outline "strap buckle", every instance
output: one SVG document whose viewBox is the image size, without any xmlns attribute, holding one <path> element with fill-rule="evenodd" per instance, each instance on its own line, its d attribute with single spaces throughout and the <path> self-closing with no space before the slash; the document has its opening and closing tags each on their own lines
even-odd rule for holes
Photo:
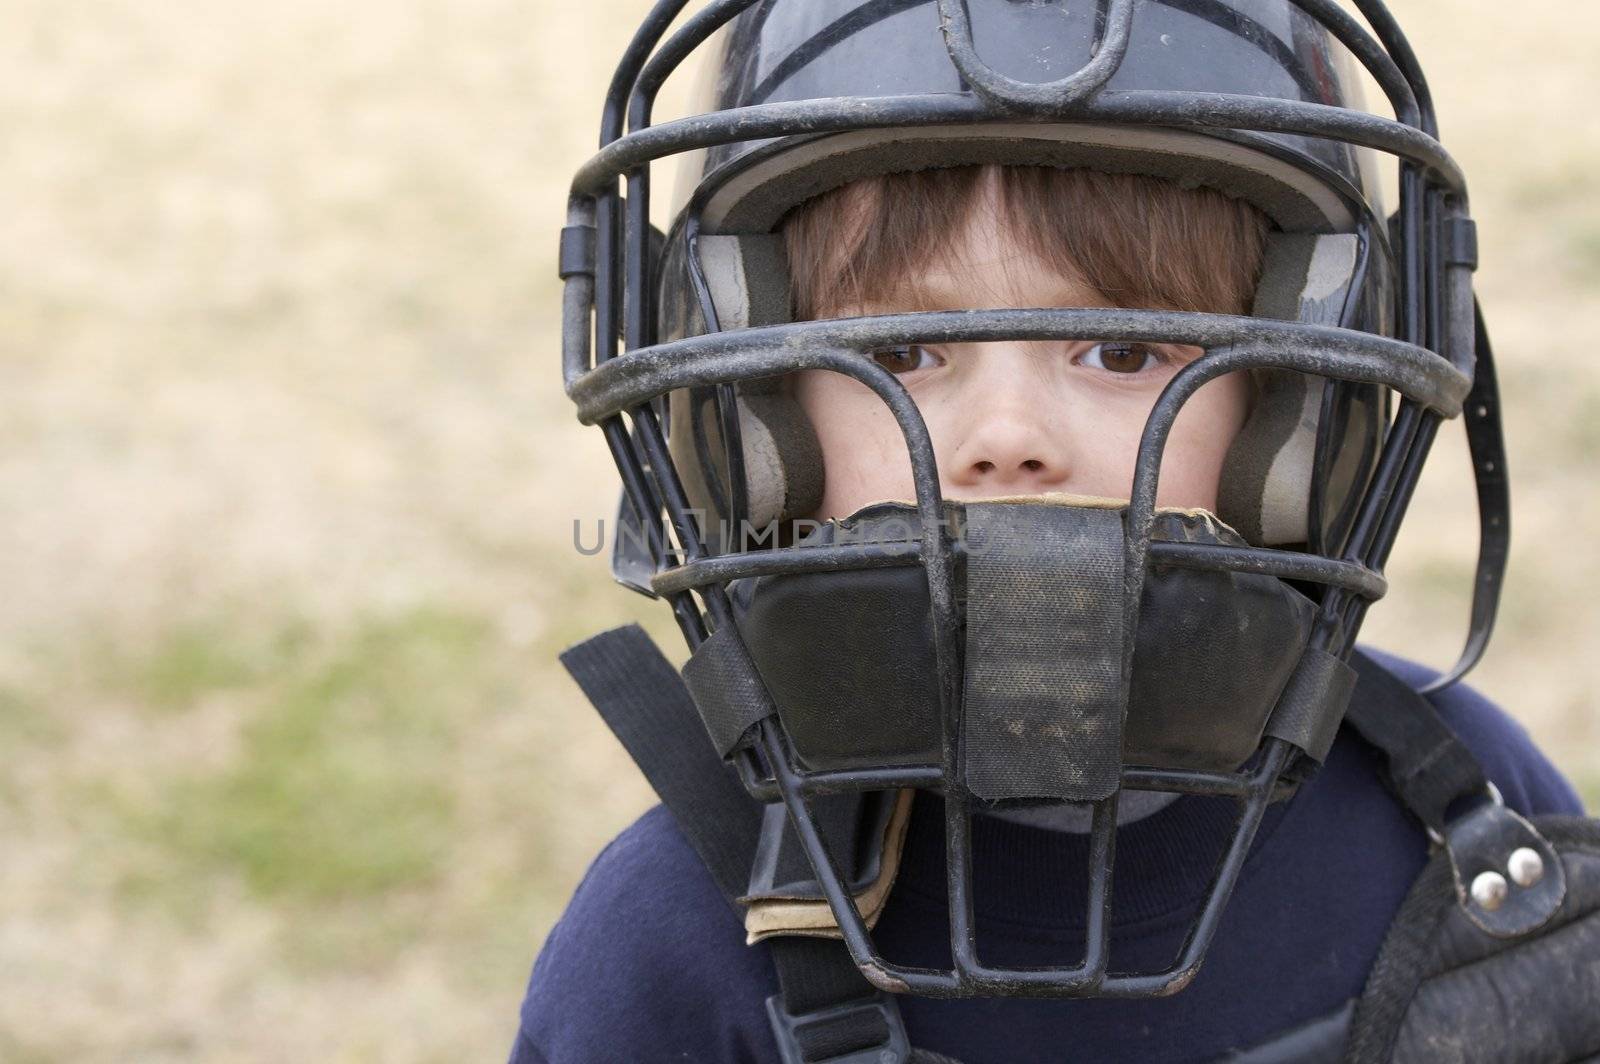
<svg viewBox="0 0 1600 1064">
<path fill-rule="evenodd" d="M 897 1001 L 880 991 L 867 997 L 797 1016 L 785 1011 L 781 994 L 768 997 L 766 1006 L 782 1064 L 908 1064 L 911 1050 Z"/>
</svg>

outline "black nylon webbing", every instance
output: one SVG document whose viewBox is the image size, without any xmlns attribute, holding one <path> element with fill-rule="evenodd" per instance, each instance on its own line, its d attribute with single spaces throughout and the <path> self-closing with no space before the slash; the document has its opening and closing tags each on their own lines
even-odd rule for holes
<svg viewBox="0 0 1600 1064">
<path fill-rule="evenodd" d="M 798 1016 L 847 1001 L 854 997 L 867 997 L 874 991 L 855 966 L 842 942 L 832 939 L 784 935 L 769 940 L 786 1006 L 791 1015 Z"/>
<path fill-rule="evenodd" d="M 843 943 L 837 940 L 794 936 L 767 939 L 776 968 L 785 1010 L 796 1017 L 873 996 L 876 992 L 856 967 Z M 870 1014 L 850 1022 L 801 1027 L 798 1032 L 803 1060 L 823 1060 L 872 1045 L 881 1044 L 887 1033 L 881 1022 L 872 1022 Z"/>
<path fill-rule="evenodd" d="M 1267 724 L 1266 733 L 1292 743 L 1319 764 L 1325 760 L 1350 701 L 1357 677 L 1355 670 L 1336 656 L 1316 647 L 1307 647 Z"/>
<path fill-rule="evenodd" d="M 884 1045 L 889 1037 L 889 1027 L 878 1012 L 864 1010 L 844 1017 L 802 1024 L 795 1030 L 803 1062 L 820 1062 L 833 1060 L 844 1055 Z"/>
<path fill-rule="evenodd" d="M 1114 793 L 1120 780 L 1124 692 L 1122 683 L 1125 561 L 1122 511 L 1024 503 L 972 504 L 966 506 L 966 639 L 963 708 L 966 787 L 985 800 L 1043 797 L 1092 802 Z"/>
<path fill-rule="evenodd" d="M 768 714 L 770 702 L 759 676 L 737 631 L 731 625 L 714 632 L 693 652 L 682 673 L 682 680 L 719 755 L 727 757 L 748 730 Z"/>
<path fill-rule="evenodd" d="M 710 743 L 694 703 L 681 678 L 639 625 L 627 625 L 598 635 L 563 652 L 559 658 L 647 778 L 735 911 L 743 915 L 736 899 L 747 891 L 761 823 L 761 806 L 748 795 Z M 841 941 L 788 936 L 768 940 L 787 1013 L 796 1017 L 873 996 L 874 990 L 857 969 Z M 883 1024 L 852 1018 L 807 1026 L 800 1033 L 804 1060 L 819 1060 L 883 1041 Z"/>
<path fill-rule="evenodd" d="M 1388 763 L 1387 779 L 1403 804 L 1428 827 L 1443 832 L 1447 808 L 1456 800 L 1486 794 L 1488 782 L 1477 759 L 1444 722 L 1429 700 L 1359 652 L 1351 657 L 1360 679 L 1345 718 L 1361 737 L 1384 753 Z"/>
<path fill-rule="evenodd" d="M 746 892 L 760 825 L 760 806 L 747 794 L 709 741 L 697 710 L 677 672 L 639 625 L 628 625 L 599 634 L 561 653 L 560 659 L 642 771 L 735 910 L 743 914 L 735 899 Z"/>
</svg>

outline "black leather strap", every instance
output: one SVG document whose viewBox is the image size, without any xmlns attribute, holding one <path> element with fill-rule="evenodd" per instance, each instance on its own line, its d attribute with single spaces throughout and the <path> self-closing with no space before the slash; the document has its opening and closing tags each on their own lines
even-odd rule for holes
<svg viewBox="0 0 1600 1064">
<path fill-rule="evenodd" d="M 1440 690 L 1458 681 L 1480 660 L 1492 632 L 1509 555 L 1510 537 L 1510 506 L 1505 447 L 1500 415 L 1498 389 L 1492 350 L 1481 308 L 1474 302 L 1476 361 L 1472 388 L 1465 402 L 1463 413 L 1479 504 L 1480 542 L 1468 636 L 1462 653 L 1453 667 L 1424 689 L 1425 693 Z"/>
<path fill-rule="evenodd" d="M 1454 894 L 1464 917 L 1492 936 L 1513 938 L 1530 934 L 1549 922 L 1563 904 L 1565 877 L 1554 849 L 1532 824 L 1505 805 L 1473 754 L 1449 729 L 1428 699 L 1368 660 L 1353 658 L 1363 682 L 1346 717 L 1358 732 L 1387 756 L 1389 783 L 1404 805 L 1421 820 L 1444 851 L 1454 878 Z M 1518 884 L 1511 865 L 1516 856 L 1535 860 L 1543 872 L 1533 880 Z"/>
<path fill-rule="evenodd" d="M 1360 682 L 1344 718 L 1358 734 L 1386 757 L 1388 782 L 1405 807 L 1435 833 L 1444 833 L 1447 811 L 1454 802 L 1488 795 L 1488 782 L 1477 759 L 1449 728 L 1428 699 L 1359 652 L 1350 658 Z"/>
</svg>

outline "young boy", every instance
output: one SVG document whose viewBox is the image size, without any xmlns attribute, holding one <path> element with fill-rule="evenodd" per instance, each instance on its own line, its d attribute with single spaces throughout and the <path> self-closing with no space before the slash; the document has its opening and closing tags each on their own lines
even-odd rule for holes
<svg viewBox="0 0 1600 1064">
<path fill-rule="evenodd" d="M 1219 852 L 1238 842 L 1236 809 L 1177 782 L 1260 764 L 1279 716 L 1255 721 L 1249 745 L 1202 771 L 1180 750 L 1161 787 L 1130 789 L 1131 766 L 1156 764 L 1163 743 L 1136 737 L 1141 711 L 1161 718 L 1149 728 L 1204 746 L 1249 694 L 1248 674 L 1274 672 L 1273 643 L 1254 658 L 1201 649 L 1174 680 L 1151 679 L 1151 660 L 1230 626 L 1225 597 L 1244 584 L 1147 583 L 1137 635 L 1116 629 L 1122 555 L 1113 553 L 1110 598 L 1096 600 L 1086 572 L 1097 541 L 1053 554 L 1023 544 L 1016 558 L 1058 560 L 1062 594 L 1008 599 L 989 615 L 1006 648 L 979 623 L 980 593 L 994 570 L 970 541 L 961 572 L 967 672 L 1009 662 L 999 685 L 1028 672 L 1004 651 L 1034 639 L 1039 617 L 1066 618 L 1044 635 L 1045 656 L 1116 662 L 1090 643 L 1136 643 L 1131 694 L 1112 677 L 1035 696 L 991 733 L 982 730 L 989 682 L 964 677 L 964 776 L 951 780 L 949 747 L 879 733 L 939 727 L 937 709 L 901 711 L 901 672 L 914 696 L 940 657 L 926 649 L 930 600 L 905 613 L 903 589 L 879 599 L 877 642 L 832 639 L 813 599 L 775 597 L 779 570 L 723 533 L 711 542 L 755 564 L 727 600 L 786 730 L 783 744 L 761 746 L 759 721 L 723 742 L 706 682 L 685 670 L 720 752 L 735 762 L 757 740 L 764 771 L 789 750 L 812 772 L 865 771 L 852 746 L 886 750 L 887 774 L 945 755 L 942 778 L 887 822 L 873 891 L 845 877 L 877 953 L 940 996 L 894 995 L 911 1046 L 963 1062 L 1212 1061 L 1334 1022 L 1363 993 L 1392 923 L 1429 857 L 1423 824 L 1390 791 L 1392 765 L 1352 730 L 1293 741 L 1305 757 L 1293 797 L 1266 808 L 1243 850 L 1204 965 L 1150 993 L 1103 997 L 1082 986 L 1045 999 L 927 974 L 952 970 L 948 803 L 966 802 L 973 816 L 965 863 L 983 964 L 1010 973 L 1065 966 L 1094 951 L 1097 914 L 1082 885 L 1102 859 L 1102 813 L 1116 826 L 1110 974 L 1165 971 L 1188 948 L 1213 890 Z M 908 125 L 834 147 L 830 165 L 805 157 L 817 126 L 798 130 L 786 173 L 767 140 L 758 152 L 712 157 L 668 244 L 661 311 L 664 334 L 929 312 L 931 340 L 861 345 L 854 355 L 897 381 L 925 427 L 941 499 L 962 504 L 961 534 L 1036 497 L 1092 524 L 1101 513 L 1134 526 L 1146 423 L 1181 373 L 1228 344 L 1133 311 L 1302 318 L 1328 290 L 1316 264 L 1377 239 L 1370 222 L 1262 160 L 1243 178 L 1236 157 L 1179 137 L 1155 146 L 1066 123 L 1067 137 L 1029 127 L 932 139 Z M 783 1040 L 773 1001 L 796 999 L 774 968 L 772 925 L 736 915 L 697 831 L 658 806 L 611 843 L 595 861 L 532 970 L 513 1062 L 940 1059 Z M 739 398 L 745 488 L 740 505 L 717 422 L 695 424 L 710 377 L 674 382 L 671 453 L 688 499 L 727 515 L 822 522 L 794 551 L 831 546 L 895 501 L 917 500 L 919 459 L 884 377 L 790 354 L 781 377 L 749 368 Z M 1337 554 L 1362 534 L 1357 499 L 1376 476 L 1378 427 L 1361 390 L 1295 393 L 1292 421 L 1343 418 L 1331 463 L 1300 459 L 1299 510 L 1274 503 L 1274 473 L 1297 460 L 1287 425 L 1249 489 L 1252 442 L 1290 381 L 1281 369 L 1244 366 L 1211 376 L 1183 401 L 1159 457 L 1152 521 L 1195 545 Z M 827 52 L 875 56 L 871 97 L 908 70 L 902 93 L 941 58 L 984 92 L 1027 95 L 967 60 L 958 38 L 929 46 L 933 4 L 872 18 L 866 6 L 769 4 L 734 25 L 719 76 L 719 107 L 865 93 L 859 60 L 824 75 Z M 1570 787 L 1504 713 L 1459 684 L 1436 693 L 1432 703 L 1510 808 L 1527 815 L 1582 812 Z M 1031 21 L 1052 5 L 974 5 L 991 48 L 1073 71 L 1122 46 L 1124 71 L 1141 56 L 1111 29 Z M 1237 61 L 1215 53 L 1184 5 L 1150 6 L 1145 44 L 1212 86 L 1238 74 Z M 1078 709 L 1103 690 L 1129 704 L 1110 793 L 1084 783 L 1102 719 Z M 1348 327 L 1358 308 L 1375 332 L 1391 327 L 1388 307 L 1365 306 L 1387 265 L 1366 258 L 1344 272 L 1332 323 Z M 1016 336 L 961 313 L 1100 307 L 1106 332 L 1041 327 L 1013 314 Z M 800 707 L 816 693 L 783 673 L 787 653 L 834 693 L 825 729 L 807 733 Z M 1310 231 L 1287 314 L 1270 314 L 1294 224 Z M 1069 753 L 1017 784 L 1014 760 L 1058 740 Z M 762 595 L 795 627 L 776 651 L 760 637 Z M 972 767 L 1006 729 L 1026 738 L 989 777 Z M 1283 624 L 1300 625 L 1332 591 L 1300 584 Z M 1242 6 L 1301 45 L 1312 19 L 1283 7 L 1281 23 Z M 1148 630 L 1167 586 L 1188 626 Z M 790 402 L 814 435 L 791 445 L 793 425 L 765 412 Z M 1385 656 L 1380 665 L 1415 687 L 1431 678 L 1417 666 Z M 783 309 L 761 309 L 758 289 L 787 275 Z M 1206 671 L 1224 674 L 1215 717 L 1205 710 Z M 1286 580 L 1255 574 L 1247 594 L 1281 594 Z M 766 229 L 782 243 L 723 238 Z M 851 934 L 836 904 L 826 932 Z M 844 564 L 824 579 L 866 580 Z M 562 272 L 585 277 L 577 255 Z"/>
</svg>

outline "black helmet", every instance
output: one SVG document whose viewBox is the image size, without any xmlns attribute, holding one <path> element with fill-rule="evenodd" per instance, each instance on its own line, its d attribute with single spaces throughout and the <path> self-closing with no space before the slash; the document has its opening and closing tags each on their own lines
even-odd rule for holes
<svg viewBox="0 0 1600 1064">
<path fill-rule="evenodd" d="M 1366 25 L 1331 0 L 713 0 L 666 35 L 688 0 L 662 0 L 648 16 L 611 81 L 598 152 L 575 176 L 562 243 L 565 384 L 582 420 L 603 428 L 625 484 L 613 570 L 623 583 L 670 602 L 693 652 L 684 672 L 712 740 L 755 798 L 787 808 L 791 835 L 858 966 L 880 988 L 929 994 L 1154 995 L 1181 988 L 1198 967 L 1268 802 L 1291 792 L 1327 753 L 1354 685 L 1348 658 L 1439 422 L 1467 410 L 1485 532 L 1469 645 L 1447 683 L 1477 660 L 1492 623 L 1508 528 L 1494 379 L 1470 287 L 1476 251 L 1462 174 L 1437 141 L 1430 97 L 1414 55 L 1380 0 L 1354 0 Z M 801 202 L 868 175 L 981 163 L 1100 169 L 1213 188 L 1257 206 L 1273 224 L 1251 316 L 1074 308 L 939 312 L 793 322 L 780 223 Z M 1199 345 L 1206 353 L 1175 376 L 1148 415 L 1127 503 L 943 500 L 931 438 L 905 388 L 865 353 L 908 342 L 980 342 L 1010 339 L 1118 340 Z M 977 959 L 967 854 L 974 808 L 1075 803 L 1091 823 L 1088 955 L 1058 969 L 995 969 Z M 1184 952 L 1167 971 L 1108 975 L 1107 935 L 1118 799 L 1126 790 L 1215 795 L 1238 801 L 1238 822 Z M 857 889 L 879 858 L 840 852 L 818 807 L 910 787 L 944 796 L 953 966 L 943 970 L 901 966 L 877 953 Z M 894 414 L 911 457 L 916 503 L 876 505 L 801 535 L 780 530 L 815 511 L 825 472 L 812 428 L 781 380 L 802 369 L 847 374 L 873 390 Z M 1206 380 L 1243 370 L 1256 376 L 1258 397 L 1227 458 L 1217 515 L 1155 506 L 1161 452 L 1179 408 Z M 704 50 L 711 76 L 701 114 L 652 125 L 652 101 L 667 75 Z M 652 163 L 675 156 L 688 179 L 666 235 L 648 226 Z M 1397 159 L 1399 204 L 1392 218 L 1379 203 L 1379 157 Z M 1357 65 L 1382 88 L 1395 118 L 1369 113 L 1360 100 Z M 867 819 L 881 831 L 888 803 Z"/>
</svg>

